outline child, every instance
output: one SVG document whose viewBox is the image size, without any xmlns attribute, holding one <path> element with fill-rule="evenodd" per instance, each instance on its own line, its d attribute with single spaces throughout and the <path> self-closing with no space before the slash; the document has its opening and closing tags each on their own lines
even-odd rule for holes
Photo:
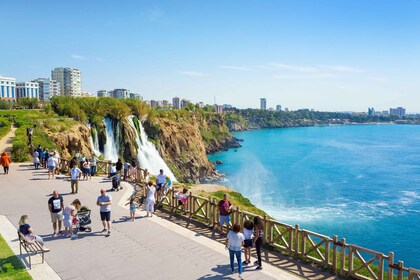
<svg viewBox="0 0 420 280">
<path fill-rule="evenodd" d="M 176 196 L 178 200 L 178 205 L 181 205 L 182 209 L 185 211 L 187 210 L 188 196 L 188 189 L 184 187 L 182 191 L 179 191 L 176 195 Z"/>
<path fill-rule="evenodd" d="M 253 239 L 252 241 L 253 236 L 253 232 L 254 226 L 253 222 L 250 220 L 246 220 L 244 223 L 243 229 L 244 237 L 245 237 L 244 244 L 244 251 L 245 259 L 243 262 L 244 265 L 246 265 L 250 264 L 251 253 L 251 249 L 253 245 Z"/>
<path fill-rule="evenodd" d="M 160 201 L 162 201 L 166 196 L 168 192 L 168 191 L 172 189 L 172 183 L 169 176 L 166 176 L 166 179 L 163 187 L 163 191 L 160 197 Z"/>
<path fill-rule="evenodd" d="M 156 201 L 155 195 L 156 191 L 156 187 L 154 186 L 152 181 L 149 181 L 148 184 L 147 188 L 146 201 L 146 205 L 147 217 L 149 217 L 149 212 L 150 214 L 150 216 L 153 217 L 154 209 L 154 205 Z"/>
<path fill-rule="evenodd" d="M 137 208 L 137 204 L 134 201 L 135 197 L 133 195 L 130 199 L 130 201 L 126 204 L 124 205 L 131 205 L 129 206 L 130 212 L 130 216 L 132 221 L 136 220 L 135 219 L 135 213 Z"/>
</svg>

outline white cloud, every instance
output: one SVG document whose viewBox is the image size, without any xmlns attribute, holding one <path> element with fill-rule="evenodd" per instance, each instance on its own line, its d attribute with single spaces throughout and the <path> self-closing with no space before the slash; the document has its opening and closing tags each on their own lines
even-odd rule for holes
<svg viewBox="0 0 420 280">
<path fill-rule="evenodd" d="M 77 54 L 73 54 L 71 57 L 78 60 L 85 60 L 85 57 Z"/>
<path fill-rule="evenodd" d="M 202 72 L 192 71 L 181 71 L 177 73 L 184 75 L 191 76 L 199 77 L 208 76 L 208 74 Z"/>
<path fill-rule="evenodd" d="M 225 69 L 231 70 L 244 71 L 252 71 L 252 69 L 247 67 L 237 66 L 229 66 L 225 65 L 227 66 L 220 66 L 220 68 Z"/>
<path fill-rule="evenodd" d="M 304 66 L 293 65 L 277 63 L 270 63 L 269 65 L 279 69 L 292 71 L 295 72 L 314 73 L 319 72 L 319 69 L 314 67 Z"/>
<path fill-rule="evenodd" d="M 275 75 L 271 78 L 275 79 L 288 80 L 308 79 L 321 79 L 334 78 L 335 76 L 334 74 L 330 73 L 311 73 L 309 74 L 281 74 Z"/>
<path fill-rule="evenodd" d="M 359 69 L 347 66 L 339 65 L 321 65 L 320 68 L 322 69 L 326 69 L 335 72 L 343 72 L 358 73 L 362 73 L 366 71 Z"/>
</svg>

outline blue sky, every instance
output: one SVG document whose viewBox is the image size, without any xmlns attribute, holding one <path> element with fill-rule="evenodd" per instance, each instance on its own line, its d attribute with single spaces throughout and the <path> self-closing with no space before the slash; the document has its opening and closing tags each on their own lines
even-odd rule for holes
<svg viewBox="0 0 420 280">
<path fill-rule="evenodd" d="M 264 0 L 246 1 L 190 0 L 146 1 L 31 1 L 0 1 L 2 13 L 0 20 L 0 75 L 15 77 L 20 81 L 49 76 L 54 67 L 72 67 L 82 70 L 83 90 L 95 93 L 100 89 L 127 88 L 142 95 L 146 99 L 170 99 L 174 96 L 209 103 L 228 103 L 241 108 L 258 108 L 260 97 L 266 97 L 269 108 L 279 104 L 290 109 L 307 108 L 332 111 L 366 111 L 369 106 L 381 111 L 398 106 L 406 107 L 408 112 L 420 112 L 420 1 L 385 1 L 363 0 L 334 1 L 296 0 L 284 1 Z"/>
</svg>

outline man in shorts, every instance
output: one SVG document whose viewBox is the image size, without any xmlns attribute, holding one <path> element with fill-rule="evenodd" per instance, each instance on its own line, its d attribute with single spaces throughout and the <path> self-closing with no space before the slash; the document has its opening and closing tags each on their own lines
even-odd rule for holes
<svg viewBox="0 0 420 280">
<path fill-rule="evenodd" d="M 102 194 L 97 198 L 97 205 L 100 206 L 100 214 L 102 223 L 104 228 L 101 233 L 103 233 L 107 232 L 106 237 L 109 237 L 111 232 L 111 224 L 110 220 L 111 216 L 111 211 L 112 199 L 111 195 L 107 194 L 106 190 L 105 189 L 101 189 L 100 193 Z"/>
<path fill-rule="evenodd" d="M 64 208 L 63 199 L 62 197 L 57 190 L 54 190 L 53 193 L 52 197 L 48 200 L 48 206 L 51 216 L 51 221 L 53 225 L 53 231 L 54 229 L 53 237 L 57 237 L 57 236 L 61 235 L 61 231 L 62 223 L 63 212 L 62 212 Z"/>
<path fill-rule="evenodd" d="M 166 180 L 166 175 L 164 173 L 163 169 L 160 169 L 160 173 L 156 176 L 156 189 L 158 198 L 160 198 L 163 192 L 163 188 L 165 184 Z"/>
<path fill-rule="evenodd" d="M 223 234 L 223 225 L 226 224 L 229 230 L 230 222 L 230 215 L 232 207 L 232 205 L 230 201 L 228 200 L 228 196 L 226 193 L 223 195 L 223 199 L 219 201 L 218 205 L 219 209 L 219 217 L 220 231 L 222 236 Z"/>
</svg>

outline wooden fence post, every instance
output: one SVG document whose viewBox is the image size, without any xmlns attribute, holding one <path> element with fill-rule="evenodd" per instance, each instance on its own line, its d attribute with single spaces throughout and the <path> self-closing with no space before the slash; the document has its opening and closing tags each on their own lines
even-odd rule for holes
<svg viewBox="0 0 420 280">
<path fill-rule="evenodd" d="M 339 236 L 335 235 L 333 237 L 333 248 L 332 265 L 333 273 L 336 274 L 337 272 L 337 253 L 338 241 L 338 237 Z"/>
<path fill-rule="evenodd" d="M 299 240 L 300 236 L 299 231 L 300 233 L 299 224 L 297 224 L 295 225 L 294 234 L 295 238 L 294 243 L 295 256 L 297 257 L 299 254 Z"/>
<path fill-rule="evenodd" d="M 403 268 L 402 270 L 404 262 L 402 261 L 398 261 L 398 280 L 402 280 L 403 278 Z"/>
<path fill-rule="evenodd" d="M 346 253 L 345 253 L 347 245 L 346 244 L 346 240 L 347 239 L 343 238 L 341 240 L 342 248 L 341 246 L 340 257 L 340 273 L 341 275 L 345 275 L 346 274 L 345 263 L 345 259 Z"/>
<path fill-rule="evenodd" d="M 394 271 L 393 267 L 394 263 L 394 254 L 393 252 L 389 252 L 388 257 L 389 255 L 388 260 L 388 278 L 389 280 L 393 280 L 393 271 Z"/>
</svg>

